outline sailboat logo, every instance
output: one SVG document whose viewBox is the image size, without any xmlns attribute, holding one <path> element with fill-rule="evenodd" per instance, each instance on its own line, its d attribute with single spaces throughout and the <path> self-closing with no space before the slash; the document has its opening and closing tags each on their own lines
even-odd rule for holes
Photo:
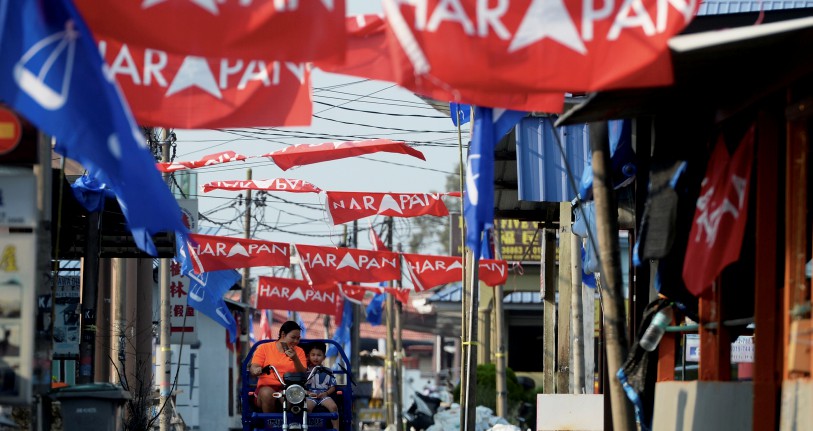
<svg viewBox="0 0 813 431">
<path fill-rule="evenodd" d="M 73 21 L 66 21 L 65 30 L 51 35 L 39 41 L 30 47 L 14 67 L 14 79 L 20 88 L 44 108 L 48 110 L 58 110 L 67 102 L 73 68 L 76 41 L 79 35 L 74 26 Z M 56 62 L 59 56 L 66 55 L 61 88 L 57 89 L 52 88 L 44 81 Z M 31 62 L 34 57 L 48 52 L 49 48 L 51 51 L 41 65 L 39 72 L 35 72 L 27 68 L 27 63 Z"/>
</svg>

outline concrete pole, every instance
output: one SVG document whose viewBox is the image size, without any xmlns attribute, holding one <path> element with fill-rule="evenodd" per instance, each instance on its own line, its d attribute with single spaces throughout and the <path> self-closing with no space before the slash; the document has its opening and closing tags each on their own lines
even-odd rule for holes
<svg viewBox="0 0 813 431">
<path fill-rule="evenodd" d="M 476 389 L 477 379 L 476 375 L 477 361 L 477 344 L 478 338 L 477 334 L 478 320 L 477 315 L 479 300 L 479 276 L 478 272 L 479 264 L 479 250 L 476 251 L 466 248 L 466 258 L 469 262 L 470 276 L 470 294 L 469 309 L 467 314 L 468 322 L 468 329 L 465 331 L 467 335 L 467 341 L 464 347 L 466 367 L 466 381 L 465 385 L 466 389 L 464 401 L 461 403 L 464 420 L 461 424 L 461 431 L 474 431 L 476 427 L 476 407 L 477 403 L 476 394 Z"/>
<path fill-rule="evenodd" d="M 606 122 L 590 123 L 590 144 L 592 152 L 592 166 L 594 177 L 593 189 L 596 208 L 596 221 L 599 253 L 602 266 L 602 298 L 604 317 L 607 366 L 609 371 L 609 390 L 611 401 L 611 410 L 610 415 L 613 421 L 613 427 L 616 431 L 635 430 L 635 423 L 632 408 L 615 373 L 622 365 L 627 355 L 626 319 L 623 301 L 618 236 L 617 206 L 611 181 L 608 129 Z"/>
<path fill-rule="evenodd" d="M 247 356 L 249 349 L 249 339 L 248 335 L 250 331 L 249 324 L 249 316 L 251 312 L 250 302 L 251 294 L 251 288 L 250 281 L 251 271 L 249 267 L 243 268 L 242 281 L 241 302 L 246 306 L 243 311 L 240 328 L 240 362 Z M 252 198 L 252 190 L 246 190 L 244 221 L 244 239 L 251 239 L 251 215 L 253 203 Z M 247 169 L 246 178 L 248 181 L 252 181 L 252 169 Z M 240 372 L 237 376 L 242 376 L 242 369 Z"/>
<path fill-rule="evenodd" d="M 571 281 L 572 277 L 571 256 L 571 235 L 572 210 L 570 202 L 564 202 L 560 204 L 559 229 L 559 249 L 558 290 L 559 294 L 557 307 L 558 311 L 557 360 L 557 373 L 556 394 L 570 394 L 570 365 L 571 361 L 570 346 Z"/>
<path fill-rule="evenodd" d="M 496 350 L 495 354 L 496 378 L 496 416 L 505 418 L 507 414 L 507 393 L 506 370 L 505 333 L 505 323 L 503 299 L 504 297 L 504 285 L 499 285 L 495 287 L 494 301 L 495 313 Z"/>
<path fill-rule="evenodd" d="M 543 389 L 545 394 L 555 394 L 555 353 L 556 297 L 556 283 L 557 275 L 555 271 L 556 259 L 556 232 L 552 229 L 543 229 L 541 241 L 542 258 L 540 280 L 542 286 L 543 308 Z"/>
<path fill-rule="evenodd" d="M 160 390 L 160 404 L 161 414 L 159 420 L 159 431 L 170 431 L 171 427 L 172 408 L 169 402 L 171 395 L 171 358 L 172 354 L 170 341 L 171 333 L 171 307 L 170 300 L 171 296 L 170 285 L 171 276 L 170 272 L 171 266 L 171 260 L 163 257 L 159 262 L 160 306 L 160 339 L 158 372 L 161 377 Z M 168 129 L 164 128 L 161 135 L 162 157 L 162 162 L 170 162 L 170 150 Z M 164 173 L 164 179 L 168 186 L 171 177 L 169 173 Z"/>
<path fill-rule="evenodd" d="M 111 376 L 112 382 L 120 384 L 127 379 L 126 374 L 126 349 L 128 342 L 126 339 L 127 319 L 127 291 L 126 287 L 128 271 L 127 270 L 127 260 L 123 258 L 116 258 L 111 259 L 113 278 L 111 297 L 112 306 L 111 309 L 111 345 L 110 358 L 113 365 Z"/>
<path fill-rule="evenodd" d="M 467 260 L 464 256 L 462 260 L 461 305 L 461 332 L 459 345 L 461 350 L 455 354 L 460 357 L 460 378 L 459 382 L 460 390 L 460 402 L 462 405 L 466 392 L 466 360 L 463 350 L 467 344 L 467 337 L 466 333 L 467 321 L 467 272 L 466 268 Z M 459 157 L 459 191 L 462 195 L 465 190 L 464 186 L 465 182 L 464 174 L 466 165 L 464 163 L 462 134 L 461 121 L 461 116 L 458 110 L 458 119 L 457 126 Z M 465 224 L 460 222 L 461 239 L 465 239 Z M 464 199 L 460 199 L 460 217 L 463 217 L 464 211 Z M 465 422 L 464 411 L 465 410 L 461 409 L 461 424 Z"/>
</svg>

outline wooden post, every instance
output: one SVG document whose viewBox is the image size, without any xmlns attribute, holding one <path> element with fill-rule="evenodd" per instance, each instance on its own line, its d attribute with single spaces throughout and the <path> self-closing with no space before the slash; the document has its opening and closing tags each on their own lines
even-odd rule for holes
<svg viewBox="0 0 813 431">
<path fill-rule="evenodd" d="M 784 327 L 783 341 L 787 342 L 791 339 L 790 324 L 793 319 L 791 313 L 794 308 L 809 303 L 807 296 L 810 287 L 806 285 L 805 272 L 806 243 L 809 239 L 809 234 L 806 230 L 807 192 L 807 171 L 810 165 L 808 152 L 809 144 L 806 126 L 806 122 L 799 120 L 798 105 L 793 105 L 791 109 L 797 111 L 795 117 L 788 118 L 787 127 L 786 175 L 785 182 L 786 186 L 785 205 L 785 266 Z M 790 371 L 789 364 L 788 352 L 786 349 L 784 362 L 785 366 L 784 375 L 784 380 L 799 376 Z"/>
<path fill-rule="evenodd" d="M 722 324 L 725 318 L 725 311 L 722 304 L 723 290 L 718 278 L 712 285 L 711 290 L 699 298 L 699 317 L 701 323 L 699 327 L 700 349 L 700 356 L 698 376 L 698 380 L 705 381 L 730 381 L 730 346 L 731 342 L 729 332 Z"/>
<path fill-rule="evenodd" d="M 571 271 L 572 275 L 571 294 L 571 320 L 573 347 L 572 348 L 573 380 L 571 385 L 572 389 L 572 393 L 577 394 L 586 393 L 585 382 L 584 330 L 583 319 L 582 286 L 581 245 L 581 240 L 577 235 L 571 234 Z"/>
<path fill-rule="evenodd" d="M 776 138 L 779 133 L 777 119 L 769 117 L 764 112 L 758 116 L 756 141 L 755 180 L 751 182 L 756 187 L 755 261 L 761 263 L 755 266 L 755 332 L 754 341 L 755 347 L 754 370 L 753 430 L 770 430 L 777 429 L 779 425 L 778 416 L 779 384 L 777 371 L 782 357 L 781 326 L 777 284 L 778 269 L 776 257 L 778 253 L 777 240 L 779 232 L 777 221 L 779 186 L 779 154 L 780 144 Z"/>
<path fill-rule="evenodd" d="M 551 229 L 544 229 L 541 241 L 542 259 L 541 265 L 542 269 L 541 277 L 542 293 L 544 303 L 543 318 L 543 389 L 545 394 L 555 394 L 555 337 L 556 311 L 555 290 L 557 274 L 555 273 L 556 257 L 556 232 Z"/>
<path fill-rule="evenodd" d="M 607 122 L 590 123 L 590 141 L 592 154 L 593 182 L 593 192 L 595 197 L 597 234 L 600 259 L 602 267 L 602 299 L 604 314 L 606 351 L 610 385 L 609 390 L 612 406 L 610 414 L 612 418 L 614 430 L 620 431 L 636 429 L 631 403 L 627 399 L 623 388 L 616 375 L 626 358 L 628 346 L 625 313 L 621 288 L 621 277 L 618 235 L 617 204 L 614 194 L 611 176 L 608 131 Z"/>
<path fill-rule="evenodd" d="M 556 393 L 561 394 L 571 393 L 569 383 L 571 358 L 570 353 L 570 325 L 572 277 L 571 253 L 572 235 L 571 225 L 572 217 L 572 205 L 568 202 L 564 202 L 560 204 L 559 219 L 559 247 L 558 290 L 559 294 L 558 302 L 557 371 Z"/>
</svg>

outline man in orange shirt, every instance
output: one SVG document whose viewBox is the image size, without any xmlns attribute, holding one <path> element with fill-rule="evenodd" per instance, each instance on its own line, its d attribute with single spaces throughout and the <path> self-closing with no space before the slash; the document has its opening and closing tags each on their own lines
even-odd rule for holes
<svg viewBox="0 0 813 431">
<path fill-rule="evenodd" d="M 306 372 L 306 357 L 302 348 L 298 347 L 301 336 L 301 329 L 295 321 L 287 321 L 280 328 L 279 338 L 276 342 L 266 343 L 257 348 L 254 354 L 249 368 L 252 376 L 258 377 L 257 387 L 255 391 L 261 408 L 264 413 L 274 412 L 277 408 L 277 400 L 273 397 L 273 393 L 281 391 L 283 387 L 283 382 L 279 381 L 276 374 L 270 369 L 272 365 L 282 378 L 286 372 Z"/>
</svg>

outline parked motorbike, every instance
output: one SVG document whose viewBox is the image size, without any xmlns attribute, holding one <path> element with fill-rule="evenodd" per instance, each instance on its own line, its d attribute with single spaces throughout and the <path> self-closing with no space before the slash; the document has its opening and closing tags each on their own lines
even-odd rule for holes
<svg viewBox="0 0 813 431">
<path fill-rule="evenodd" d="M 434 417 L 442 403 L 441 399 L 435 397 L 424 395 L 416 391 L 413 395 L 413 403 L 403 415 L 407 422 L 407 429 L 413 429 L 416 431 L 421 431 L 425 430 L 434 424 Z"/>
</svg>

